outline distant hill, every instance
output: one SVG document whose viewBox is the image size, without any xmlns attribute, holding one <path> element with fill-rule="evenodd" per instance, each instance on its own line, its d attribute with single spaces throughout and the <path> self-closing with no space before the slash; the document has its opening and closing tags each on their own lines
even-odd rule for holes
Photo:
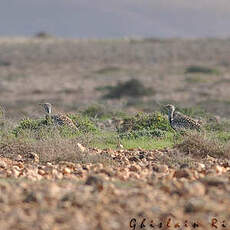
<svg viewBox="0 0 230 230">
<path fill-rule="evenodd" d="M 61 0 L 21 0 L 19 1 L 9 0 L 7 1 L 1 1 L 0 14 L 0 36 L 9 36 L 22 35 L 30 36 L 40 31 L 45 31 L 56 36 L 69 37 L 92 38 L 114 38 L 127 36 L 156 37 L 223 37 L 230 36 L 229 24 L 230 20 L 230 0 L 197 0 L 193 1 L 183 0 L 95 0 L 69 0 L 65 1 Z"/>
</svg>

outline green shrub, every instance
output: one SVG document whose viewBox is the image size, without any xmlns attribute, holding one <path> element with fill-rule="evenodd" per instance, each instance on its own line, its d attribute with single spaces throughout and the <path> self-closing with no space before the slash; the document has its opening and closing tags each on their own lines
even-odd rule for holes
<svg viewBox="0 0 230 230">
<path fill-rule="evenodd" d="M 158 112 L 157 112 L 149 114 L 145 113 L 139 113 L 134 116 L 126 118 L 124 120 L 120 127 L 120 129 L 118 130 L 121 137 L 132 137 L 137 138 L 141 136 L 157 136 L 159 137 L 164 136 L 167 131 L 172 131 L 172 130 L 169 124 L 167 117 L 163 116 L 163 114 Z"/>
<path fill-rule="evenodd" d="M 74 129 L 70 127 L 65 125 L 61 126 L 55 125 L 54 124 L 51 119 L 48 123 L 45 118 L 36 120 L 30 119 L 25 119 L 19 122 L 19 124 L 13 129 L 13 133 L 16 137 L 20 135 L 20 136 L 33 137 L 37 139 L 42 139 L 46 137 L 51 137 L 55 135 L 59 135 L 62 137 L 73 137 L 78 135 L 81 133 L 94 132 L 98 131 L 98 130 L 95 125 L 87 116 L 77 115 L 69 115 L 69 116 L 77 126 L 79 130 L 79 132 Z"/>
<path fill-rule="evenodd" d="M 149 88 L 146 88 L 139 80 L 135 79 L 132 79 L 125 82 L 117 82 L 119 83 L 115 86 L 113 86 L 107 87 L 108 92 L 105 96 L 104 94 L 104 98 L 108 98 L 113 99 L 119 98 L 127 96 L 136 97 L 140 97 L 149 95 L 153 95 L 154 93 L 153 89 Z"/>
<path fill-rule="evenodd" d="M 53 35 L 52 35 L 45 31 L 41 31 L 37 33 L 33 36 L 36 38 L 44 39 L 49 38 L 53 38 Z"/>
<path fill-rule="evenodd" d="M 186 72 L 187 73 L 197 73 L 212 74 L 218 74 L 219 72 L 218 70 L 207 67 L 201 66 L 194 65 L 187 67 Z"/>
<path fill-rule="evenodd" d="M 86 116 L 79 114 L 72 114 L 68 116 L 71 118 L 78 128 L 80 132 L 86 133 L 89 132 L 97 132 L 98 130 L 98 129 L 95 124 L 96 123 L 92 122 L 88 116 Z"/>
<path fill-rule="evenodd" d="M 0 58 L 0 66 L 10 66 L 11 64 L 11 62 L 6 60 L 1 60 Z"/>
<path fill-rule="evenodd" d="M 110 74 L 114 72 L 118 72 L 122 70 L 118 67 L 114 66 L 107 66 L 107 67 L 100 69 L 95 72 L 98 74 Z"/>
<path fill-rule="evenodd" d="M 17 135 L 24 133 L 22 132 L 30 130 L 33 131 L 37 131 L 43 127 L 44 127 L 48 124 L 47 123 L 46 119 L 33 120 L 28 118 L 26 119 L 25 119 L 19 122 L 19 124 L 13 129 L 13 133 L 15 136 L 19 136 Z"/>
</svg>

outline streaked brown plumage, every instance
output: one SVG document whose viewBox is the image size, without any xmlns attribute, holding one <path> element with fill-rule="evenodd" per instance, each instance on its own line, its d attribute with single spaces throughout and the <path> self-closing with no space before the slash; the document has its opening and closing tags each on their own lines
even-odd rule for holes
<svg viewBox="0 0 230 230">
<path fill-rule="evenodd" d="M 45 109 L 46 115 L 46 119 L 47 121 L 52 120 L 53 120 L 53 122 L 57 125 L 61 125 L 59 126 L 66 125 L 77 130 L 78 130 L 78 129 L 71 119 L 67 116 L 64 114 L 59 114 L 51 115 L 51 107 L 52 107 L 50 103 L 41 103 L 40 105 Z"/>
<path fill-rule="evenodd" d="M 172 128 L 177 131 L 179 130 L 194 129 L 199 131 L 201 128 L 201 124 L 199 124 L 199 122 L 192 118 L 182 114 L 178 112 L 175 112 L 175 106 L 168 104 L 170 105 L 166 105 L 166 107 L 168 110 L 168 116 L 169 122 Z"/>
</svg>

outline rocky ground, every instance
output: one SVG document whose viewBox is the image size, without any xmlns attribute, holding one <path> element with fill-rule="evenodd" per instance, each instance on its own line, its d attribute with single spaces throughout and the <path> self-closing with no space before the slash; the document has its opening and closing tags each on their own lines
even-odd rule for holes
<svg viewBox="0 0 230 230">
<path fill-rule="evenodd" d="M 199 158 L 184 154 L 177 149 L 169 149 L 146 151 L 139 149 L 121 150 L 113 150 L 87 149 L 83 148 L 79 151 L 84 151 L 85 156 L 94 156 L 106 154 L 114 161 L 109 164 L 95 163 L 82 164 L 62 161 L 57 164 L 49 162 L 41 164 L 37 154 L 31 153 L 30 157 L 25 157 L 19 154 L 8 158 L 1 156 L 0 161 L 0 223 L 1 229 L 87 229 L 115 229 L 221 229 L 230 229 L 230 182 L 229 178 L 230 162 L 225 159 L 216 159 L 212 157 Z"/>
</svg>

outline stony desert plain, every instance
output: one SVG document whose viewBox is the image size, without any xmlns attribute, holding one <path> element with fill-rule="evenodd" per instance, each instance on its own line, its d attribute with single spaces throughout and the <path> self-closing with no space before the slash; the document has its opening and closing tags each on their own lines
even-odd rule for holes
<svg viewBox="0 0 230 230">
<path fill-rule="evenodd" d="M 87 40 L 60 39 L 53 37 L 36 37 L 32 38 L 0 38 L 0 103 L 1 107 L 0 124 L 0 230 L 49 230 L 92 230 L 179 229 L 230 229 L 230 54 L 230 39 L 153 39 Z M 164 105 L 171 103 L 175 105 L 180 112 L 201 120 L 204 128 L 199 132 L 195 131 L 176 132 L 170 127 Z M 78 127 L 78 131 L 71 130 L 66 127 L 59 127 L 46 122 L 43 109 L 38 103 L 49 102 L 53 105 L 53 113 L 62 112 L 72 118 Z"/>
</svg>

